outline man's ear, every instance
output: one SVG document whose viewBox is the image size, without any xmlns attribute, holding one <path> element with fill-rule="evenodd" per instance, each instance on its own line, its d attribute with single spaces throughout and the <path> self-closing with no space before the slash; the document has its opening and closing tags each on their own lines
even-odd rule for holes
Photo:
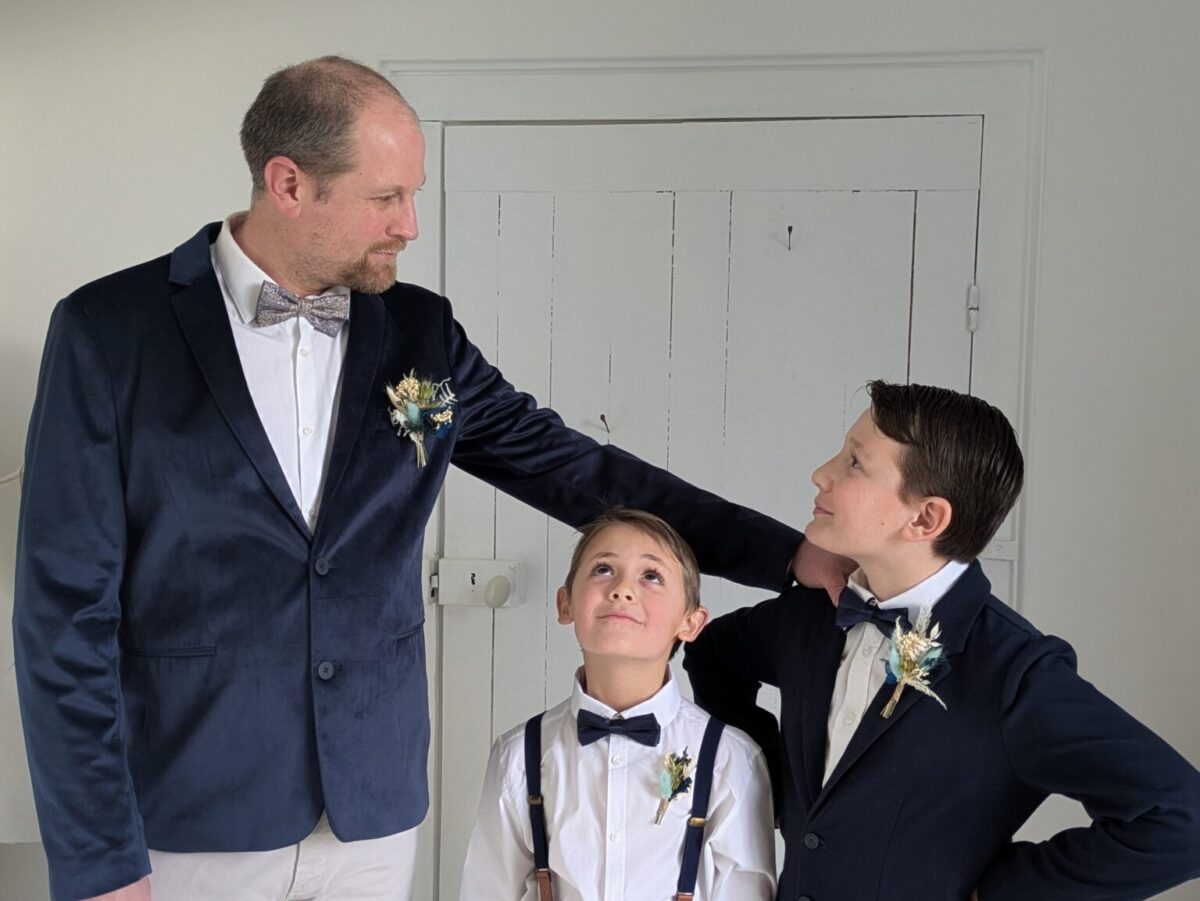
<svg viewBox="0 0 1200 901">
<path fill-rule="evenodd" d="M 310 177 L 304 173 L 296 163 L 287 156 L 277 155 L 266 162 L 264 169 L 264 197 L 283 215 L 288 218 L 297 218 L 304 204 L 308 199 Z"/>
<path fill-rule="evenodd" d="M 911 541 L 931 542 L 944 533 L 951 523 L 953 513 L 951 503 L 944 498 L 936 496 L 921 498 L 915 507 L 913 515 L 905 529 L 906 535 Z"/>
<path fill-rule="evenodd" d="M 706 607 L 700 606 L 685 615 L 683 624 L 675 637 L 686 643 L 695 640 L 708 622 L 710 614 Z"/>
<path fill-rule="evenodd" d="M 570 599 L 568 589 L 564 586 L 558 589 L 556 595 L 556 606 L 558 614 L 557 621 L 560 624 L 565 625 L 573 623 L 573 617 L 570 605 Z"/>
</svg>

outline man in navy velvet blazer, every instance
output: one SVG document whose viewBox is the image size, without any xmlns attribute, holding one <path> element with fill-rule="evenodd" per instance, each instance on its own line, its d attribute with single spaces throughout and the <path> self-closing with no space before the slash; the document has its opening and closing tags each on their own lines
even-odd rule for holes
<svg viewBox="0 0 1200 901">
<path fill-rule="evenodd" d="M 763 587 L 781 582 L 794 555 L 799 576 L 812 584 L 836 584 L 838 564 L 792 529 L 698 489 L 613 447 L 599 447 L 507 383 L 468 340 L 443 297 L 395 281 L 395 256 L 417 234 L 412 195 L 424 180 L 422 134 L 412 110 L 384 78 L 344 59 L 326 58 L 283 70 L 268 80 L 243 124 L 243 144 L 255 183 L 251 210 L 202 229 L 173 253 L 91 283 L 57 305 L 49 329 L 27 447 L 14 617 L 18 685 L 35 794 L 55 898 L 148 898 L 148 848 L 169 852 L 263 852 L 299 844 L 325 816 L 336 840 L 351 844 L 411 831 L 425 816 L 429 732 L 419 577 L 423 532 L 450 462 L 567 523 L 582 524 L 612 501 L 649 509 L 677 524 L 709 572 Z M 385 388 L 410 374 L 444 384 L 456 397 L 444 435 L 423 437 L 428 462 L 418 466 L 414 442 L 397 434 Z M 242 296 L 247 271 L 292 293 L 272 306 Z M 296 415 L 326 416 L 326 452 L 312 455 L 298 438 L 321 438 Z M 309 392 L 305 366 L 321 355 L 327 378 Z M 406 898 L 410 887 L 398 884 L 377 897 Z M 249 899 L 248 885 L 224 895 Z"/>
<path fill-rule="evenodd" d="M 1200 874 L 1200 774 L 1171 748 L 1076 674 L 1074 651 L 1062 640 L 1044 635 L 995 597 L 976 559 L 1019 495 L 1023 465 L 1014 434 L 1003 414 L 979 400 L 944 389 L 871 383 L 872 407 L 851 427 L 842 451 L 813 474 L 818 489 L 809 540 L 860 562 L 836 611 L 802 588 L 715 620 L 688 648 L 685 663 L 699 704 L 754 736 L 766 751 L 787 851 L 778 891 L 779 901 L 1030 901 L 1143 898 Z M 1093 820 L 1090 827 L 1064 830 L 1043 843 L 1012 842 L 1013 834 L 1051 792 L 1080 800 Z M 925 692 L 887 674 L 902 669 L 890 652 L 899 615 L 916 627 L 922 610 L 930 611 L 925 633 L 942 646 L 926 658 Z M 781 722 L 754 702 L 762 682 L 781 689 Z"/>
</svg>

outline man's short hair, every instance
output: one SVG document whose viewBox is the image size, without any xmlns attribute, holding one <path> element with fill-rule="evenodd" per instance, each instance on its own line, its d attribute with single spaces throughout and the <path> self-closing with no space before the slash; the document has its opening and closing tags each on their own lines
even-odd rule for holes
<svg viewBox="0 0 1200 901">
<path fill-rule="evenodd" d="M 326 56 L 287 67 L 269 76 L 243 119 L 240 135 L 244 155 L 251 173 L 254 193 L 259 195 L 265 188 L 263 173 L 266 163 L 275 156 L 286 156 L 317 180 L 319 192 L 331 178 L 353 169 L 355 162 L 354 126 L 359 113 L 368 102 L 383 97 L 394 99 L 416 119 L 411 107 L 391 82 L 377 72 L 361 64 L 339 56 Z"/>
<path fill-rule="evenodd" d="M 934 542 L 933 551 L 943 557 L 968 563 L 978 557 L 999 528 L 1018 497 L 1023 483 L 1023 459 L 1013 427 L 1001 411 L 980 399 L 943 388 L 918 385 L 899 385 L 877 380 L 866 386 L 872 401 L 872 419 L 881 433 L 905 446 L 899 462 L 903 498 L 938 496 L 949 502 L 952 509 L 950 525 Z"/>
</svg>

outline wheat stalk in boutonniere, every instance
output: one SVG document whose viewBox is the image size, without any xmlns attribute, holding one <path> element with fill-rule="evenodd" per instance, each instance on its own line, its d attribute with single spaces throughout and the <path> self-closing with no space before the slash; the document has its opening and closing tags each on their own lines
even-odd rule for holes
<svg viewBox="0 0 1200 901">
<path fill-rule="evenodd" d="M 395 385 L 384 385 L 391 407 L 389 414 L 392 425 L 397 427 L 397 435 L 408 438 L 415 444 L 417 467 L 423 467 L 428 462 L 424 442 L 427 431 L 440 438 L 450 426 L 453 420 L 453 407 L 457 400 L 448 386 L 448 379 L 437 382 L 427 379 L 417 379 L 412 371 Z"/>
<path fill-rule="evenodd" d="M 664 759 L 664 766 L 659 775 L 659 790 L 660 800 L 654 822 L 660 824 L 671 802 L 677 797 L 688 792 L 692 784 L 691 771 L 694 763 L 686 747 L 681 754 L 668 753 Z"/>
<path fill-rule="evenodd" d="M 929 686 L 929 677 L 942 659 L 944 648 L 937 640 L 941 635 L 940 625 L 935 624 L 930 631 L 931 608 L 923 608 L 915 626 L 906 631 L 898 620 L 888 647 L 889 654 L 885 662 L 888 684 L 895 684 L 896 688 L 882 712 L 884 718 L 890 717 L 906 686 L 911 686 L 915 690 L 932 698 L 946 710 L 946 705 Z"/>
</svg>

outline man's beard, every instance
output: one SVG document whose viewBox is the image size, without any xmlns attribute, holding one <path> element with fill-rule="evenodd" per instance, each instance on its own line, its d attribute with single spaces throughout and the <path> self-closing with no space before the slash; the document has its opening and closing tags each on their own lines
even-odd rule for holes
<svg viewBox="0 0 1200 901">
<path fill-rule="evenodd" d="M 397 245 L 380 245 L 370 248 L 357 260 L 347 265 L 338 272 L 335 284 L 344 285 L 357 292 L 372 294 L 380 294 L 392 287 L 396 280 L 394 260 L 389 264 L 375 258 L 374 254 L 380 252 L 399 253 L 405 249 L 406 243 L 402 242 Z"/>
</svg>

